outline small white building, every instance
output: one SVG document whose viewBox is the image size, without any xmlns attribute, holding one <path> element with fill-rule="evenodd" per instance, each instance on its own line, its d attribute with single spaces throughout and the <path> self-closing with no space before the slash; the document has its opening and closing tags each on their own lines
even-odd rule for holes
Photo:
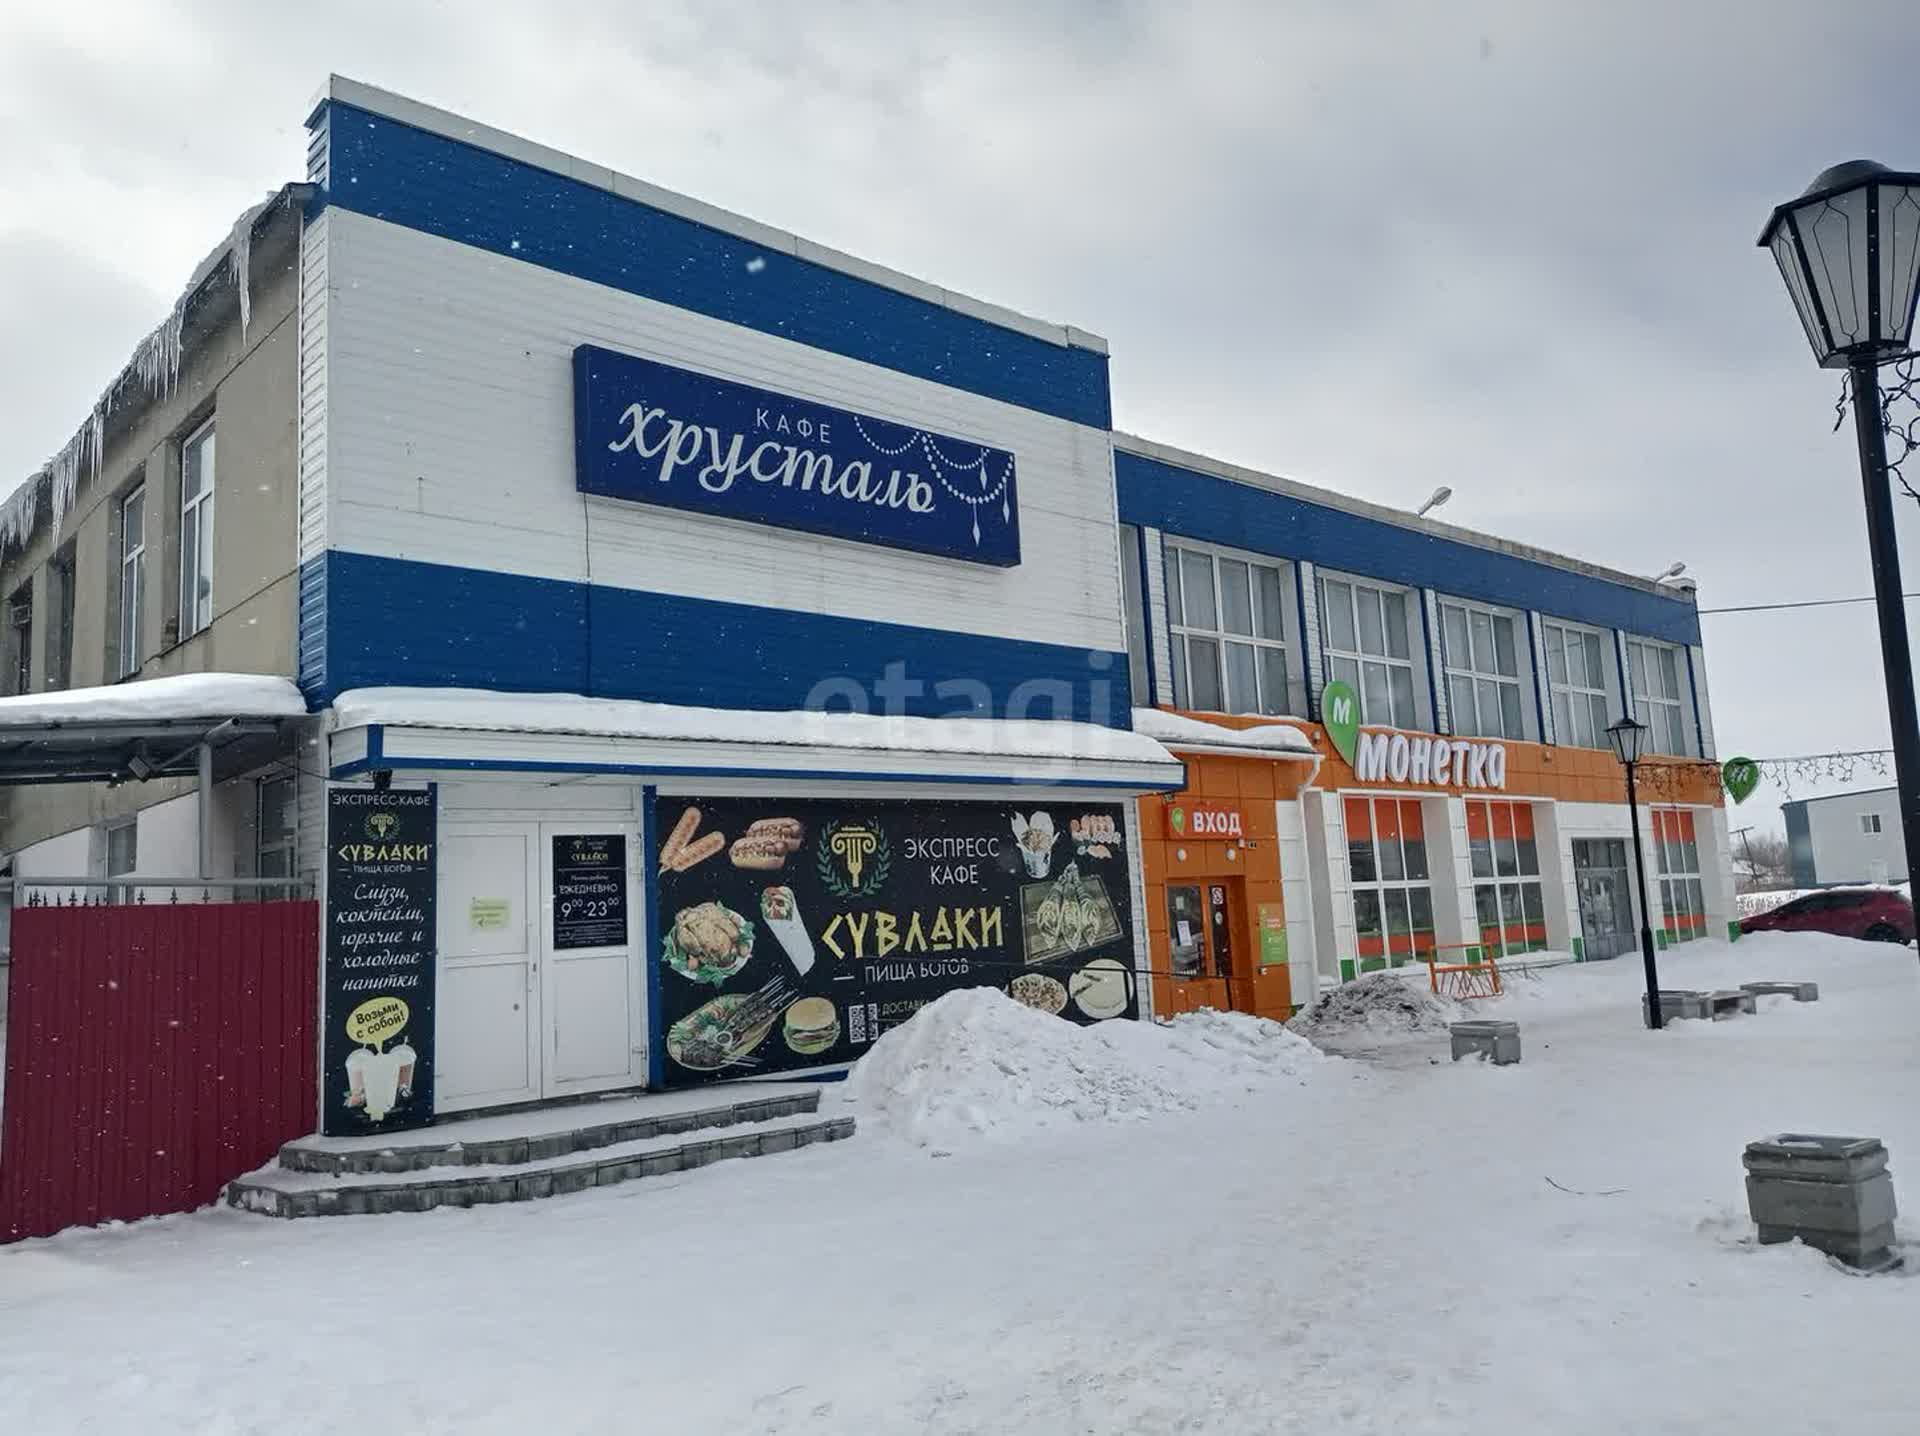
<svg viewBox="0 0 1920 1436">
<path fill-rule="evenodd" d="M 1800 889 L 1840 884 L 1906 882 L 1909 875 L 1900 822 L 1897 789 L 1886 787 L 1786 802 L 1782 806 L 1790 852 L 1794 885 Z"/>
</svg>

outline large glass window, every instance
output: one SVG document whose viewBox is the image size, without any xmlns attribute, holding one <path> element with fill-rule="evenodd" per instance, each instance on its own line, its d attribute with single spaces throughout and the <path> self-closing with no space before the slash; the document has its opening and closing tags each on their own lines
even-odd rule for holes
<svg viewBox="0 0 1920 1436">
<path fill-rule="evenodd" d="M 287 775 L 261 780 L 258 785 L 256 837 L 256 877 L 292 877 L 295 845 L 296 788 L 294 776 Z"/>
<path fill-rule="evenodd" d="M 137 868 L 137 820 L 130 818 L 107 826 L 104 836 L 104 875 L 110 878 L 133 874 Z M 107 898 L 110 903 L 127 903 L 132 901 L 131 887 L 117 885 L 109 888 Z"/>
<path fill-rule="evenodd" d="M 1628 669 L 1636 718 L 1650 728 L 1646 741 L 1649 751 L 1680 756 L 1687 755 L 1679 651 L 1670 645 L 1632 638 L 1627 643 Z"/>
<path fill-rule="evenodd" d="M 1563 745 L 1596 748 L 1608 747 L 1609 708 L 1606 689 L 1604 647 L 1601 633 L 1545 620 L 1542 625 L 1554 722 L 1554 741 Z"/>
<path fill-rule="evenodd" d="M 144 485 L 135 485 L 120 502 L 120 544 L 118 578 L 118 647 L 115 662 L 115 677 L 124 677 L 137 672 L 140 666 L 141 629 L 145 578 Z"/>
<path fill-rule="evenodd" d="M 212 613 L 215 429 L 209 421 L 183 444 L 181 454 L 181 598 L 179 635 L 182 640 L 204 629 L 211 621 Z"/>
<path fill-rule="evenodd" d="M 1347 682 L 1359 696 L 1361 722 L 1404 728 L 1417 727 L 1409 622 L 1409 594 L 1346 580 L 1322 577 L 1318 584 L 1322 634 L 1327 663 L 1327 679 Z"/>
<path fill-rule="evenodd" d="M 1434 949 L 1433 905 L 1420 802 L 1412 799 L 1348 797 L 1344 803 L 1355 921 L 1358 971 L 1365 972 L 1425 959 Z"/>
<path fill-rule="evenodd" d="M 1456 734 L 1494 738 L 1524 739 L 1519 661 L 1519 624 L 1513 615 L 1462 603 L 1443 601 L 1441 605 L 1443 641 L 1452 727 Z"/>
<path fill-rule="evenodd" d="M 1706 935 L 1706 920 L 1694 816 L 1691 810 L 1654 808 L 1651 815 L 1658 866 L 1664 929 L 1670 941 L 1684 942 Z"/>
<path fill-rule="evenodd" d="M 1164 551 L 1174 702 L 1177 707 L 1226 712 L 1282 715 L 1288 712 L 1288 672 L 1284 625 L 1284 599 L 1287 565 L 1241 559 L 1228 554 L 1168 543 Z"/>
<path fill-rule="evenodd" d="M 1530 803 L 1470 799 L 1466 804 L 1467 832 L 1481 946 L 1494 957 L 1505 957 L 1545 948 L 1547 940 L 1538 849 Z"/>
</svg>

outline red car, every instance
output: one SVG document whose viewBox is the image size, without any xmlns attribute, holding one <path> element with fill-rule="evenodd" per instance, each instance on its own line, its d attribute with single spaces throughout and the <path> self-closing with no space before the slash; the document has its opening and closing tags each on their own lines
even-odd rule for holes
<svg viewBox="0 0 1920 1436">
<path fill-rule="evenodd" d="M 1742 933 L 1766 931 L 1815 931 L 1870 941 L 1906 943 L 1915 939 L 1915 912 L 1910 900 L 1891 888 L 1837 888 L 1807 894 L 1766 913 L 1741 920 Z"/>
</svg>

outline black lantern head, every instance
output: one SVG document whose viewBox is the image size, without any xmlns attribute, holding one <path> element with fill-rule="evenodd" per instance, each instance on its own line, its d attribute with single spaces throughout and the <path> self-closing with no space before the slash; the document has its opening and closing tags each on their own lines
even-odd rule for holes
<svg viewBox="0 0 1920 1436">
<path fill-rule="evenodd" d="M 1907 356 L 1920 269 L 1920 174 L 1896 172 L 1864 159 L 1837 165 L 1819 175 L 1800 198 L 1775 208 L 1758 242 L 1773 253 L 1817 360 L 1823 367 L 1844 368 L 1857 361 L 1880 363 Z"/>
<path fill-rule="evenodd" d="M 1646 733 L 1650 730 L 1647 725 L 1627 716 L 1613 724 L 1606 730 L 1620 763 L 1629 765 L 1637 763 L 1640 759 Z"/>
</svg>

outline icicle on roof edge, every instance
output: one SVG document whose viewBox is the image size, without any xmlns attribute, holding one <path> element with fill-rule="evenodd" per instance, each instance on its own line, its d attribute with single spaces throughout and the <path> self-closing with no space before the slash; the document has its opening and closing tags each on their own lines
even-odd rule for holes
<svg viewBox="0 0 1920 1436">
<path fill-rule="evenodd" d="M 137 345 L 129 361 L 101 393 L 77 432 L 40 470 L 28 476 L 0 506 L 0 553 L 10 546 L 26 546 L 39 516 L 41 480 L 49 481 L 52 527 L 57 531 L 75 501 L 83 468 L 97 481 L 103 469 L 106 424 L 128 383 L 138 383 L 150 398 L 164 398 L 176 388 L 182 359 L 182 338 L 187 304 L 212 274 L 225 263 L 229 268 L 237 288 L 243 337 L 250 322 L 251 299 L 250 284 L 252 227 L 286 191 L 279 189 L 239 214 L 225 239 L 199 263 L 165 318 Z"/>
</svg>

